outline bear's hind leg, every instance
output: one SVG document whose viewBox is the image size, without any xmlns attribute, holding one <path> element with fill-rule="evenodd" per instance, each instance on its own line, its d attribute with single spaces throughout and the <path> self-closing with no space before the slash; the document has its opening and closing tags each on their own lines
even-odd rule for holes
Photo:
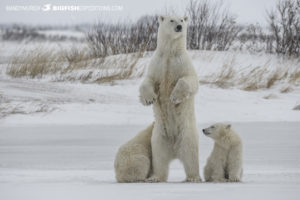
<svg viewBox="0 0 300 200">
<path fill-rule="evenodd" d="M 211 176 L 211 180 L 214 182 L 227 182 L 227 179 L 225 177 L 225 170 L 223 168 L 221 163 L 214 163 L 215 166 L 213 166 L 212 174 Z"/>
<path fill-rule="evenodd" d="M 233 148 L 232 148 L 229 155 L 228 160 L 228 169 L 229 181 L 232 182 L 237 182 L 241 181 L 242 177 L 243 170 L 242 169 L 242 163 L 241 146 L 237 146 Z"/>
<path fill-rule="evenodd" d="M 115 168 L 116 178 L 118 182 L 141 182 L 145 181 L 150 171 L 151 162 L 149 158 L 145 156 L 141 155 L 131 155 L 126 157 L 120 159 L 119 158 L 117 162 L 115 162 Z"/>
<path fill-rule="evenodd" d="M 186 175 L 186 181 L 189 182 L 200 182 L 202 181 L 200 176 L 199 173 L 199 167 L 198 148 L 198 140 L 196 139 L 194 140 L 190 138 L 183 138 L 178 154 L 178 157 L 181 161 L 183 163 Z"/>
<path fill-rule="evenodd" d="M 170 151 L 170 147 L 167 141 L 159 134 L 157 135 L 153 135 L 152 142 L 152 171 L 153 169 L 152 174 L 148 179 L 145 180 L 148 182 L 163 182 L 167 181 L 168 176 L 169 164 L 172 159 L 173 159 L 172 152 Z"/>
</svg>

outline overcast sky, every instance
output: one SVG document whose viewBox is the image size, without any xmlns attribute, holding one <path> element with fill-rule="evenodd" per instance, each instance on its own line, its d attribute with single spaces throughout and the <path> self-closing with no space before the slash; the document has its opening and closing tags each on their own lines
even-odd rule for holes
<svg viewBox="0 0 300 200">
<path fill-rule="evenodd" d="M 81 0 L 75 1 L 65 0 L 67 1 L 59 0 L 0 0 L 0 23 L 21 23 L 34 24 L 66 24 L 93 23 L 100 20 L 118 21 L 119 20 L 129 19 L 133 20 L 140 16 L 145 14 L 162 13 L 164 12 L 166 7 L 172 7 L 178 10 L 178 14 L 182 15 L 185 7 L 188 1 L 182 0 Z M 273 8 L 276 4 L 276 0 L 223 0 L 224 3 L 232 13 L 236 14 L 238 23 L 259 23 L 263 25 L 266 23 L 266 17 L 265 10 Z M 52 11 L 54 5 L 63 6 L 63 5 L 74 6 L 93 6 L 91 7 L 85 7 L 85 9 L 92 9 L 93 7 L 97 7 L 98 11 Z M 17 11 L 8 10 L 8 6 L 26 6 L 21 8 L 17 7 Z M 51 4 L 51 10 L 48 10 L 46 4 Z M 110 11 L 103 11 L 103 9 L 110 9 Z M 221 0 L 212 0 L 219 3 Z M 48 11 L 39 10 L 39 7 Z M 33 8 L 29 8 L 29 6 L 36 6 Z M 103 6 L 109 6 L 104 8 Z M 24 9 L 29 9 L 25 11 Z M 34 11 L 30 9 L 35 9 Z"/>
</svg>

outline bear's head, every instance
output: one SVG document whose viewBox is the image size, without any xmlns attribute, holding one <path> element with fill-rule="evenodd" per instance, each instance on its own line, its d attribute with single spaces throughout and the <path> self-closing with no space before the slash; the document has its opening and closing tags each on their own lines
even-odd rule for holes
<svg viewBox="0 0 300 200">
<path fill-rule="evenodd" d="M 167 37 L 171 39 L 175 39 L 180 37 L 181 36 L 185 36 L 187 32 L 187 24 L 188 18 L 186 17 L 168 16 L 160 16 L 159 19 L 159 34 L 162 34 Z"/>
<path fill-rule="evenodd" d="M 221 138 L 226 135 L 226 134 L 230 132 L 231 126 L 230 124 L 217 123 L 215 124 L 214 124 L 209 127 L 202 130 L 204 134 L 205 135 L 212 138 L 212 139 L 217 140 Z"/>
</svg>

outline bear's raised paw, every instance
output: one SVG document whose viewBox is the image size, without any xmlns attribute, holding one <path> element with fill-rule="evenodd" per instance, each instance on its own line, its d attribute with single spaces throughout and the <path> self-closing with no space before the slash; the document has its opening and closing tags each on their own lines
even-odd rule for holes
<svg viewBox="0 0 300 200">
<path fill-rule="evenodd" d="M 144 105 L 149 105 L 153 104 L 156 100 L 157 96 L 153 91 L 153 93 L 149 92 L 143 92 L 145 93 L 141 93 L 140 98 L 141 103 Z"/>
</svg>

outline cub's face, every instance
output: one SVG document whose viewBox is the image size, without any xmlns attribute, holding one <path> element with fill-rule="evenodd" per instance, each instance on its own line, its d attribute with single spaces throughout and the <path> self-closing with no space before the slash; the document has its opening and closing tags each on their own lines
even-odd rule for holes
<svg viewBox="0 0 300 200">
<path fill-rule="evenodd" d="M 228 133 L 231 127 L 231 125 L 229 124 L 215 123 L 217 124 L 214 124 L 209 127 L 202 130 L 204 134 L 205 135 L 214 139 L 217 139 L 223 136 L 227 133 Z"/>
<path fill-rule="evenodd" d="M 186 35 L 187 29 L 187 24 L 188 18 L 186 17 L 168 16 L 160 16 L 159 19 L 159 30 L 164 34 L 174 39 L 184 35 Z"/>
</svg>

